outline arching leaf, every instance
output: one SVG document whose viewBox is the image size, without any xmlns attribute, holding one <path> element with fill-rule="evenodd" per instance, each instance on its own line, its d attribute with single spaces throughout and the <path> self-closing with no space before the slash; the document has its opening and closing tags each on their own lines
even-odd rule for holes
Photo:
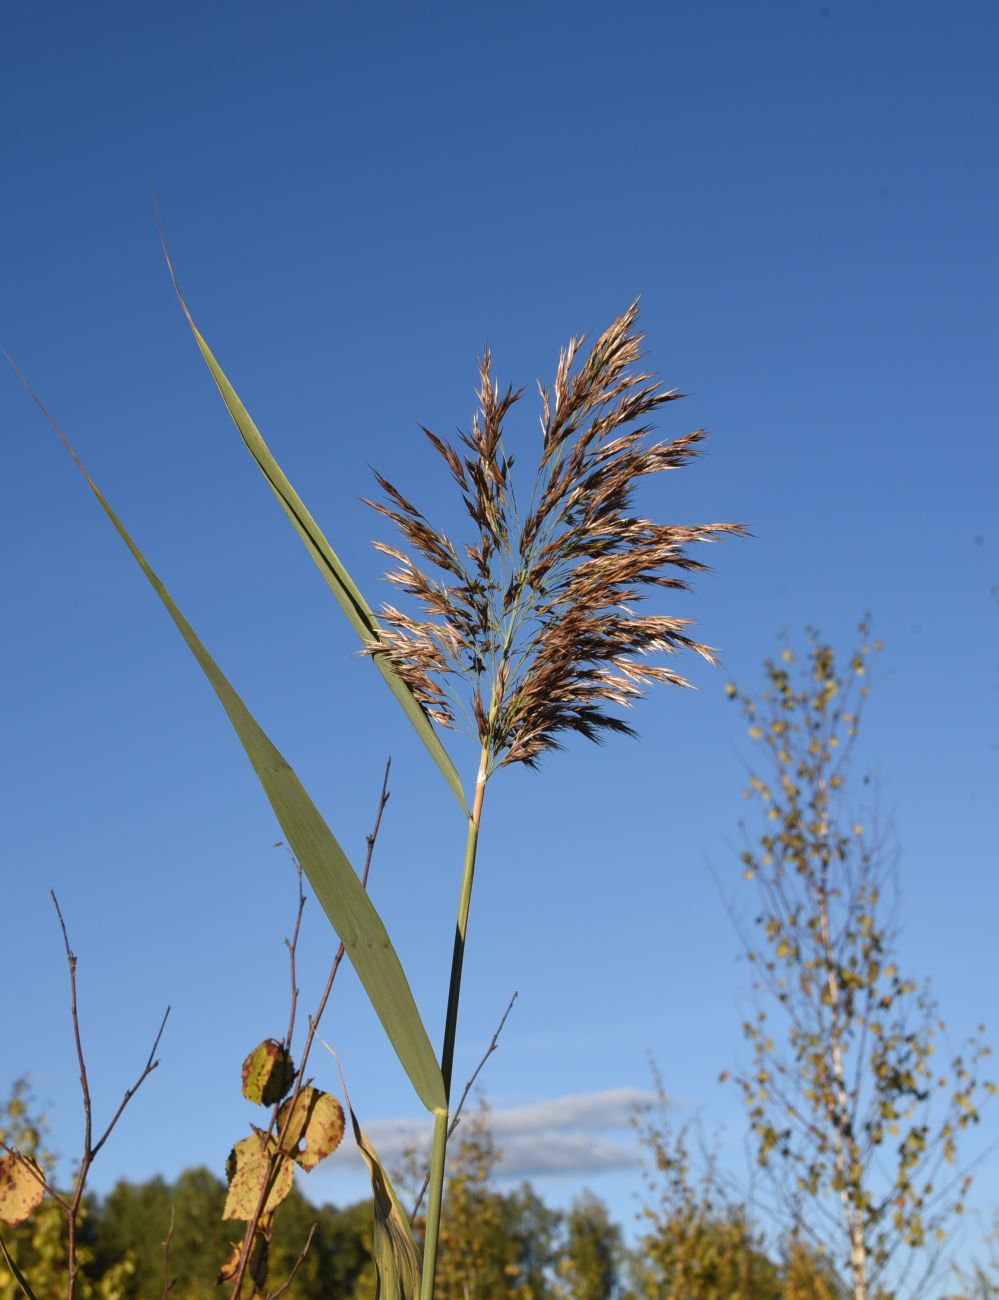
<svg viewBox="0 0 999 1300">
<path fill-rule="evenodd" d="M 284 473 L 193 320 L 179 287 L 164 243 L 164 252 L 177 295 L 199 348 L 231 416 L 248 450 L 363 644 L 368 647 L 380 639 L 377 619 L 315 520 Z M 434 727 L 406 684 L 391 665 L 385 654 L 372 655 L 378 669 L 430 753 L 466 815 L 468 811 L 460 778 Z"/>
<path fill-rule="evenodd" d="M 65 446 L 115 528 L 163 604 L 218 697 L 258 777 L 287 840 L 341 941 L 389 1038 L 420 1099 L 431 1111 L 447 1108 L 442 1074 L 401 964 L 380 917 L 343 850 L 289 764 L 267 736 L 193 630 L 78 457 L 74 449 L 19 370 L 24 385 Z"/>
</svg>

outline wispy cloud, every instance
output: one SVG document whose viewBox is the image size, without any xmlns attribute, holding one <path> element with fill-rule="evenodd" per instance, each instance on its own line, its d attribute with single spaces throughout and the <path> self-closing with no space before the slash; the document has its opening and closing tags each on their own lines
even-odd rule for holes
<svg viewBox="0 0 999 1300">
<path fill-rule="evenodd" d="M 534 1178 L 549 1175 L 584 1175 L 633 1168 L 638 1162 L 638 1151 L 628 1127 L 635 1108 L 653 1099 L 653 1094 L 630 1086 L 597 1092 L 578 1093 L 514 1105 L 498 1105 L 490 1108 L 489 1125 L 503 1158 L 497 1174 L 511 1178 Z M 398 1161 L 406 1149 L 426 1145 L 426 1125 L 410 1120 L 375 1120 L 363 1126 L 380 1156 L 390 1167 Z"/>
</svg>

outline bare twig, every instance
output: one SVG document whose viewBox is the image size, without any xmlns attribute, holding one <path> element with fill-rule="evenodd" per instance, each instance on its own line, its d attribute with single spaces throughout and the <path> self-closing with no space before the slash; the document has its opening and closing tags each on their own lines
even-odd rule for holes
<svg viewBox="0 0 999 1300">
<path fill-rule="evenodd" d="M 448 1129 L 448 1140 L 453 1135 L 460 1122 L 461 1114 L 469 1094 L 488 1059 L 497 1049 L 500 1036 L 518 995 L 515 990 L 485 1052 L 472 1074 L 466 1083 Z M 410 1216 L 410 1224 L 414 1225 L 427 1190 L 430 1179 L 430 1172 L 428 1168 Z"/>
<path fill-rule="evenodd" d="M 76 976 L 77 958 L 70 945 L 66 924 L 54 889 L 49 889 L 53 901 L 62 933 L 70 977 L 71 995 L 71 1015 L 79 1069 L 79 1074 L 85 1114 L 85 1126 L 84 1147 L 86 1154 L 91 1152 L 92 1126 L 92 1107 L 78 1016 Z"/>
<path fill-rule="evenodd" d="M 148 1076 L 159 1064 L 156 1054 L 170 1011 L 169 1005 L 165 1011 L 151 1048 L 149 1055 L 140 1075 L 131 1088 L 127 1089 L 117 1110 L 101 1136 L 91 1150 L 91 1161 L 95 1157 L 106 1142 L 119 1120 L 123 1112 L 138 1089 Z"/>
<path fill-rule="evenodd" d="M 136 1082 L 126 1091 L 120 1104 L 97 1142 L 93 1143 L 92 1105 L 78 1013 L 76 976 L 77 958 L 71 947 L 63 914 L 54 889 L 50 891 L 62 933 L 69 971 L 71 996 L 71 1014 L 79 1071 L 85 1118 L 84 1147 L 72 1197 L 68 1205 L 58 1196 L 53 1197 L 65 1210 L 67 1217 L 67 1300 L 73 1300 L 78 1267 L 76 1238 L 79 1213 L 90 1169 L 97 1155 L 110 1136 L 130 1101 L 147 1077 L 159 1064 L 156 1054 L 170 1010 L 168 1005 L 161 1022 L 146 1062 Z"/>
<path fill-rule="evenodd" d="M 518 995 L 515 990 L 487 1049 L 470 1078 L 466 1083 L 452 1120 L 449 1130 L 449 1136 L 454 1132 L 458 1125 L 463 1108 L 468 1096 L 487 1060 L 497 1050 L 499 1038 Z"/>
<path fill-rule="evenodd" d="M 266 1300 L 277 1300 L 290 1286 L 308 1254 L 315 1233 L 318 1227 L 318 1223 L 313 1223 L 310 1229 L 302 1249 L 284 1283 L 275 1291 L 270 1293 Z"/>
<path fill-rule="evenodd" d="M 309 1025 L 292 1091 L 288 1100 L 275 1104 L 266 1134 L 267 1139 L 273 1136 L 281 1106 L 287 1106 L 285 1120 L 277 1136 L 277 1140 L 253 1215 L 246 1225 L 239 1262 L 233 1278 L 230 1300 L 239 1300 L 251 1253 L 253 1240 L 259 1226 L 266 1202 L 281 1162 L 285 1157 L 282 1153 L 286 1132 L 296 1112 L 296 1104 L 305 1082 L 305 1072 L 318 1027 L 332 991 L 336 976 L 345 954 L 345 946 L 340 943 L 332 963 L 325 987 L 315 1013 L 309 1017 Z M 366 855 L 362 875 L 362 885 L 366 888 L 374 851 L 384 811 L 390 796 L 388 786 L 391 764 L 389 757 L 385 770 L 373 827 L 366 839 Z M 301 873 L 299 868 L 300 898 L 293 938 L 287 943 L 291 954 L 293 999 L 289 1035 L 286 1046 L 290 1050 L 297 997 L 294 972 L 295 955 L 303 906 Z"/>
<path fill-rule="evenodd" d="M 298 884 L 299 901 L 292 938 L 286 941 L 289 953 L 291 992 L 289 1023 L 284 1044 L 286 1051 L 290 1051 L 295 1027 L 299 990 L 297 984 L 296 963 L 297 947 L 303 913 L 306 901 L 303 885 L 303 872 L 300 864 L 296 861 L 295 866 Z"/>
</svg>

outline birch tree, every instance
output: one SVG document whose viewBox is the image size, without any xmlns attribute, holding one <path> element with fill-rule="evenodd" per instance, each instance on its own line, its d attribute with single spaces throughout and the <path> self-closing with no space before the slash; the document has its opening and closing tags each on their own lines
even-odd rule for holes
<svg viewBox="0 0 999 1300">
<path fill-rule="evenodd" d="M 767 1170 L 782 1213 L 836 1263 L 856 1300 L 914 1291 L 963 1206 L 972 1177 L 956 1163 L 961 1133 L 978 1122 L 980 1096 L 995 1087 L 981 1080 L 982 1027 L 945 1066 L 938 1061 L 946 1030 L 927 985 L 904 975 L 897 960 L 891 889 L 894 861 L 869 799 L 867 809 L 850 782 L 852 756 L 868 691 L 871 648 L 862 625 L 863 643 L 844 665 L 813 630 L 800 663 L 790 649 L 766 665 L 766 688 L 757 698 L 728 686 L 729 696 L 740 703 L 758 752 L 745 794 L 762 806 L 763 828 L 741 853 L 745 876 L 756 892 L 758 910 L 745 947 L 754 972 L 755 1012 L 743 1023 L 752 1062 L 737 1078 L 747 1105 L 758 1163 Z"/>
</svg>

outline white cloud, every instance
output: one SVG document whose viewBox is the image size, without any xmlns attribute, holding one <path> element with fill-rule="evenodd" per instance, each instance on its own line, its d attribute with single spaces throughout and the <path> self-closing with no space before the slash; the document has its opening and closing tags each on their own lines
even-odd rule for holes
<svg viewBox="0 0 999 1300">
<path fill-rule="evenodd" d="M 490 1109 L 489 1125 L 503 1158 L 497 1173 L 502 1177 L 531 1178 L 547 1175 L 583 1175 L 632 1168 L 638 1163 L 638 1149 L 628 1129 L 635 1108 L 653 1099 L 653 1094 L 629 1086 L 597 1092 L 572 1094 L 518 1105 L 497 1105 Z M 427 1145 L 427 1125 L 409 1120 L 376 1120 L 362 1126 L 383 1161 L 391 1168 L 407 1148 Z M 359 1157 L 351 1150 L 351 1162 Z"/>
</svg>

